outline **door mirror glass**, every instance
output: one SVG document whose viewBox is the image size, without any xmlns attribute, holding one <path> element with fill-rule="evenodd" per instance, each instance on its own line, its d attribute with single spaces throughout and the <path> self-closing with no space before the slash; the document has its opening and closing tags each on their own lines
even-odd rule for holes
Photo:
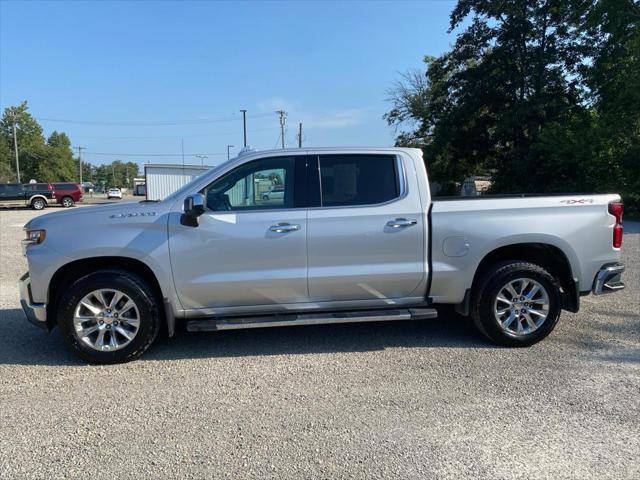
<svg viewBox="0 0 640 480">
<path fill-rule="evenodd" d="M 181 217 L 181 224 L 189 226 L 198 226 L 198 217 L 204 213 L 204 196 L 200 193 L 195 193 L 185 198 L 183 206 L 183 210 L 184 212 Z"/>
</svg>

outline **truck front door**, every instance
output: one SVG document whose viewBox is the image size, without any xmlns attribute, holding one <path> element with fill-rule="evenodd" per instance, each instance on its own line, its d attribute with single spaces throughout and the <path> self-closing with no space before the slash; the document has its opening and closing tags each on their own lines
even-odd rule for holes
<svg viewBox="0 0 640 480">
<path fill-rule="evenodd" d="M 299 303 L 308 302 L 306 241 L 307 225 L 305 202 L 306 156 L 275 156 L 252 161 L 239 166 L 215 180 L 202 191 L 206 202 L 205 213 L 199 217 L 199 227 L 182 226 L 177 220 L 180 215 L 172 215 L 169 227 L 169 243 L 173 273 L 176 289 L 183 307 L 190 310 L 197 309 Z M 268 195 L 277 188 L 282 189 L 283 195 Z M 178 202 L 173 208 L 174 212 L 181 211 L 182 205 Z"/>
</svg>

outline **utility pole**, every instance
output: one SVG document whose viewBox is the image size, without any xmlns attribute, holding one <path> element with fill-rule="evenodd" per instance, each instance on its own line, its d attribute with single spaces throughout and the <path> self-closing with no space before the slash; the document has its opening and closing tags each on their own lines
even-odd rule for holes
<svg viewBox="0 0 640 480">
<path fill-rule="evenodd" d="M 302 122 L 299 123 L 298 140 L 298 148 L 302 148 Z"/>
<path fill-rule="evenodd" d="M 240 112 L 242 112 L 243 116 L 243 129 L 244 143 L 244 147 L 248 146 L 247 145 L 247 139 L 246 120 L 246 114 L 247 110 L 245 109 L 241 109 Z"/>
<path fill-rule="evenodd" d="M 235 146 L 233 145 L 227 145 L 227 158 L 229 161 L 230 157 L 230 148 L 232 148 Z"/>
<path fill-rule="evenodd" d="M 18 146 L 17 142 L 16 123 L 16 117 L 14 112 L 13 119 L 13 130 L 14 148 L 16 164 L 17 182 L 17 183 L 21 183 L 20 175 L 19 162 Z"/>
<path fill-rule="evenodd" d="M 84 147 L 79 146 L 75 148 L 79 149 L 78 150 L 79 166 L 79 182 L 81 186 L 83 182 L 82 171 L 82 166 L 81 151 L 86 148 Z"/>
<path fill-rule="evenodd" d="M 286 121 L 286 117 L 287 113 L 283 110 L 280 110 L 275 112 L 279 114 L 279 119 L 281 130 L 281 141 L 282 149 L 286 148 L 285 147 L 285 138 L 284 133 Z"/>
<path fill-rule="evenodd" d="M 184 169 L 185 164 L 184 147 L 184 142 L 183 138 L 181 138 L 181 142 L 182 158 L 182 163 Z"/>
</svg>

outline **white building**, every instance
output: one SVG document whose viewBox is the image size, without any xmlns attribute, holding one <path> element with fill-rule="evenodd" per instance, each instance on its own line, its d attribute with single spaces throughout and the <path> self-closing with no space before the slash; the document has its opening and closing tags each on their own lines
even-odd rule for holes
<svg viewBox="0 0 640 480">
<path fill-rule="evenodd" d="M 162 200 L 197 176 L 212 168 L 211 166 L 195 165 L 169 164 L 145 164 L 144 169 L 146 181 L 146 198 L 150 200 Z"/>
</svg>

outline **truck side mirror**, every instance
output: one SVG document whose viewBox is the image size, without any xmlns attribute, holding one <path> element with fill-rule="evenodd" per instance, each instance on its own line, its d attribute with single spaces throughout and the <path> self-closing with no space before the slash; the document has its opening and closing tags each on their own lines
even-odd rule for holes
<svg viewBox="0 0 640 480">
<path fill-rule="evenodd" d="M 183 206 L 183 213 L 181 216 L 181 224 L 187 226 L 196 227 L 199 225 L 198 221 L 198 217 L 204 213 L 204 196 L 200 193 L 195 193 L 185 198 Z"/>
</svg>

